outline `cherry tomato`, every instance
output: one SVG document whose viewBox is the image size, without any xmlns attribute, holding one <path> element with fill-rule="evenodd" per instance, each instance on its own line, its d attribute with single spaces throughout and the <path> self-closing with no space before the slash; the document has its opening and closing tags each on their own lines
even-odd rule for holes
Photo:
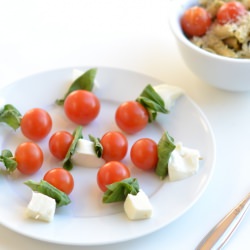
<svg viewBox="0 0 250 250">
<path fill-rule="evenodd" d="M 113 160 L 114 161 L 118 161 L 122 160 L 125 156 L 127 152 L 128 148 L 128 142 L 126 137 L 121 132 L 115 131 L 111 131 L 104 134 L 100 141 L 103 147 L 103 152 L 102 157 L 105 161 L 109 161 Z"/>
<path fill-rule="evenodd" d="M 209 14 L 204 8 L 196 6 L 195 6 L 186 10 L 181 18 L 181 26 L 184 32 L 188 37 L 197 36 L 203 36 L 207 31 L 211 24 L 211 18 Z"/>
<path fill-rule="evenodd" d="M 32 142 L 24 142 L 19 145 L 16 149 L 15 154 L 15 159 L 17 162 L 17 169 L 22 173 L 28 175 L 34 174 L 36 172 L 41 168 L 44 159 L 43 152 L 39 146 L 36 143 Z"/>
<path fill-rule="evenodd" d="M 136 101 L 129 101 L 122 103 L 117 109 L 115 115 L 115 119 L 117 124 L 120 129 L 126 133 L 131 134 L 137 133 L 138 132 L 145 128 L 148 123 L 149 116 L 148 112 L 144 106 L 138 102 Z"/>
<path fill-rule="evenodd" d="M 239 2 L 234 1 L 232 2 L 228 2 L 223 4 L 219 9 L 217 13 L 217 19 L 218 23 L 223 25 L 223 24 L 232 22 L 236 22 L 240 16 L 244 15 L 247 11 L 243 4 Z"/>
<path fill-rule="evenodd" d="M 21 120 L 20 126 L 21 128 L 22 133 L 28 138 L 35 141 L 41 140 L 47 136 L 51 130 L 52 126 L 52 120 L 48 112 L 42 109 L 38 108 L 34 108 L 25 113 Z"/>
<path fill-rule="evenodd" d="M 123 164 L 117 161 L 110 161 L 102 166 L 99 170 L 97 174 L 97 182 L 100 189 L 104 192 L 108 189 L 107 188 L 106 186 L 115 182 L 117 182 L 130 177 L 130 172 L 128 168 Z"/>
<path fill-rule="evenodd" d="M 60 160 L 63 160 L 65 157 L 72 142 L 74 138 L 73 135 L 66 131 L 57 131 L 59 132 L 55 132 L 50 138 L 49 143 L 49 147 L 51 154 L 55 157 Z"/>
<path fill-rule="evenodd" d="M 77 124 L 82 125 L 86 125 L 95 119 L 99 113 L 100 109 L 100 102 L 98 98 L 92 93 L 88 91 L 84 90 L 78 90 L 71 92 L 67 97 L 64 103 L 64 109 L 65 113 L 70 120 Z"/>
<path fill-rule="evenodd" d="M 44 175 L 43 179 L 61 191 L 67 194 L 68 195 L 71 193 L 74 187 L 74 179 L 71 173 L 65 169 L 61 168 L 55 168 L 50 170 Z"/>
<path fill-rule="evenodd" d="M 157 143 L 151 139 L 147 138 L 143 138 L 138 140 L 133 144 L 131 148 L 130 155 L 132 161 L 135 166 L 141 169 L 146 170 L 154 169 L 156 167 L 158 160 L 158 156 Z"/>
</svg>

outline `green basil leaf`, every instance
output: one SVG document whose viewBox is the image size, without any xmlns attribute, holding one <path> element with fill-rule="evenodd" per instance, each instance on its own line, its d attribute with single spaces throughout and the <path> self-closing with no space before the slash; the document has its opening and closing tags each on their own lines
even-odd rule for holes
<svg viewBox="0 0 250 250">
<path fill-rule="evenodd" d="M 43 180 L 42 180 L 39 182 L 35 182 L 31 180 L 28 180 L 23 183 L 32 189 L 32 190 L 43 194 L 55 199 L 57 207 L 62 207 L 60 206 L 68 205 L 71 201 L 67 194 L 66 194 L 55 187 L 49 183 Z"/>
<path fill-rule="evenodd" d="M 149 119 L 148 121 L 149 123 L 155 120 L 156 120 L 157 114 L 157 108 L 158 108 L 156 103 L 147 98 L 143 97 L 142 98 L 141 96 L 137 98 L 136 101 L 142 104 L 147 110 L 149 115 Z"/>
<path fill-rule="evenodd" d="M 94 143 L 94 149 L 96 154 L 98 158 L 101 158 L 103 151 L 103 147 L 101 143 L 100 144 L 100 139 L 95 137 L 91 135 L 89 135 L 89 139 Z"/>
<path fill-rule="evenodd" d="M 74 139 L 73 140 L 65 157 L 63 161 L 63 168 L 65 168 L 67 170 L 71 170 L 73 167 L 73 165 L 71 161 L 71 158 L 75 151 L 77 144 L 78 140 L 82 138 L 83 138 L 82 131 L 82 126 L 79 126 L 74 130 L 73 135 Z"/>
<path fill-rule="evenodd" d="M 169 159 L 173 150 L 175 149 L 174 139 L 167 133 L 169 132 L 165 132 L 161 138 L 158 144 L 158 163 L 155 171 L 156 173 L 160 178 L 160 179 L 164 179 L 168 174 L 168 165 Z"/>
<path fill-rule="evenodd" d="M 71 85 L 62 99 L 57 99 L 56 102 L 59 105 L 63 105 L 66 98 L 70 93 L 76 90 L 83 90 L 92 91 L 92 90 L 94 86 L 94 80 L 96 76 L 97 70 L 96 68 L 93 68 L 88 70 L 75 80 Z"/>
<path fill-rule="evenodd" d="M 8 172 L 12 172 L 16 169 L 17 165 L 17 164 L 16 160 L 12 159 L 11 158 L 3 157 L 3 162 Z"/>
<path fill-rule="evenodd" d="M 110 203 L 114 202 L 125 201 L 126 198 L 128 194 L 131 194 L 136 195 L 139 191 L 139 186 L 138 182 L 136 178 L 128 178 L 118 182 L 116 182 L 107 186 L 108 190 L 104 193 L 103 198 L 103 203 Z"/>
<path fill-rule="evenodd" d="M 3 157 L 8 157 L 9 158 L 13 157 L 13 155 L 11 151 L 7 149 L 4 149 L 4 151 L 3 149 L 1 153 Z"/>
<path fill-rule="evenodd" d="M 2 110 L 0 112 L 0 122 L 6 123 L 7 125 L 11 127 L 15 130 L 19 128 L 22 116 L 18 110 L 12 105 L 10 104 L 6 104 Z"/>
<path fill-rule="evenodd" d="M 65 160 L 63 163 L 63 168 L 69 171 L 73 169 L 73 166 L 74 168 L 72 161 L 71 163 L 71 159 L 67 159 L 69 160 Z"/>
<path fill-rule="evenodd" d="M 169 113 L 169 112 L 166 108 L 165 110 L 165 105 L 164 101 L 160 96 L 154 89 L 152 86 L 153 85 L 148 84 L 144 89 L 140 95 L 136 100 L 138 102 L 142 104 L 147 110 L 149 114 L 149 122 L 151 122 L 155 120 L 157 116 L 157 112 L 165 113 Z"/>
<path fill-rule="evenodd" d="M 13 156 L 12 152 L 9 150 L 2 150 L 0 157 L 0 162 L 4 162 L 3 163 L 6 168 L 6 169 L 9 173 L 13 172 L 16 168 L 17 167 L 17 163 Z"/>
</svg>

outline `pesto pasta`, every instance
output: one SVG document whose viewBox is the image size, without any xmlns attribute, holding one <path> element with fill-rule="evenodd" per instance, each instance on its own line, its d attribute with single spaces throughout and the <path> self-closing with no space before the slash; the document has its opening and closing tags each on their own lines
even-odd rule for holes
<svg viewBox="0 0 250 250">
<path fill-rule="evenodd" d="M 211 15 L 212 23 L 205 35 L 198 37 L 199 36 L 194 36 L 189 40 L 199 47 L 212 53 L 232 58 L 250 58 L 250 0 L 238 0 L 246 9 L 243 15 L 239 16 L 236 21 L 232 21 L 221 24 L 217 19 L 217 14 L 219 9 L 226 3 L 231 1 L 225 0 L 199 0 L 199 5 L 207 10 L 207 12 Z"/>
</svg>

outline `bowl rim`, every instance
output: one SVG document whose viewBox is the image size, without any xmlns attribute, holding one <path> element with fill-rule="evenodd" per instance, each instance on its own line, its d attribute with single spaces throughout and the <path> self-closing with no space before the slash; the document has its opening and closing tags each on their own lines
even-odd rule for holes
<svg viewBox="0 0 250 250">
<path fill-rule="evenodd" d="M 219 61 L 222 61 L 230 63 L 244 64 L 248 64 L 250 63 L 250 59 L 248 58 L 232 58 L 212 53 L 203 49 L 198 47 L 188 40 L 188 39 L 184 34 L 181 28 L 180 23 L 180 19 L 181 13 L 183 13 L 187 6 L 194 6 L 196 2 L 198 4 L 198 0 L 168 0 L 169 6 L 169 16 L 168 20 L 170 28 L 175 37 L 181 42 L 185 44 L 188 47 L 205 56 L 213 58 Z M 180 9 L 183 8 L 183 10 Z"/>
</svg>

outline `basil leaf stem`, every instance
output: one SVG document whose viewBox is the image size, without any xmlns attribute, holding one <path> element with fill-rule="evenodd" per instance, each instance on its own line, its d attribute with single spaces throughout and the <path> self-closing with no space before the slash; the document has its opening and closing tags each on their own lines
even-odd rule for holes
<svg viewBox="0 0 250 250">
<path fill-rule="evenodd" d="M 82 131 L 82 126 L 79 126 L 74 130 L 73 135 L 74 139 L 73 140 L 65 157 L 63 161 L 63 168 L 70 171 L 73 167 L 73 165 L 71 161 L 71 158 L 75 151 L 77 144 L 78 140 L 82 138 L 83 138 Z"/>
<path fill-rule="evenodd" d="M 96 76 L 97 70 L 96 68 L 93 68 L 88 70 L 76 79 L 71 85 L 62 99 L 58 99 L 56 100 L 56 104 L 61 105 L 63 105 L 66 98 L 71 92 L 82 89 L 83 90 L 92 91 L 92 90 L 94 86 L 94 80 Z"/>
<path fill-rule="evenodd" d="M 28 180 L 23 183 L 32 189 L 32 190 L 43 194 L 55 199 L 56 203 L 56 206 L 59 207 L 66 205 L 68 205 L 71 201 L 67 194 L 61 191 L 46 181 L 42 180 L 39 182 L 35 182 L 31 180 Z"/>
<path fill-rule="evenodd" d="M 109 203 L 123 201 L 125 200 L 128 194 L 131 194 L 136 195 L 139 191 L 139 186 L 138 182 L 136 178 L 127 178 L 121 181 L 117 182 L 116 182 L 107 186 L 108 190 L 104 193 L 103 198 L 103 203 Z"/>
<path fill-rule="evenodd" d="M 148 84 L 144 89 L 140 95 L 136 100 L 138 102 L 142 104 L 147 110 L 149 114 L 149 122 L 151 122 L 155 120 L 157 116 L 157 112 L 160 112 L 165 114 L 170 112 L 165 108 L 165 104 L 164 101 L 161 97 L 154 89 L 152 86 L 153 85 Z"/>
<path fill-rule="evenodd" d="M 0 157 L 0 162 L 3 162 L 4 166 L 5 166 L 8 173 L 9 173 L 13 172 L 16 168 L 17 167 L 17 163 L 11 151 L 4 149 L 6 150 L 2 150 Z"/>
<path fill-rule="evenodd" d="M 0 112 L 0 122 L 6 123 L 7 125 L 11 127 L 15 130 L 19 128 L 20 126 L 22 116 L 18 110 L 12 105 L 10 104 L 6 104 Z"/>
<path fill-rule="evenodd" d="M 173 150 L 175 149 L 174 139 L 169 135 L 167 131 L 162 135 L 162 136 L 158 144 L 158 161 L 155 172 L 161 178 L 159 179 L 164 179 L 168 174 L 168 165 L 169 159 Z"/>
<path fill-rule="evenodd" d="M 94 144 L 94 149 L 96 154 L 98 158 L 101 158 L 103 151 L 103 147 L 100 141 L 100 139 L 95 137 L 91 135 L 89 135 L 90 142 L 91 140 Z"/>
</svg>

